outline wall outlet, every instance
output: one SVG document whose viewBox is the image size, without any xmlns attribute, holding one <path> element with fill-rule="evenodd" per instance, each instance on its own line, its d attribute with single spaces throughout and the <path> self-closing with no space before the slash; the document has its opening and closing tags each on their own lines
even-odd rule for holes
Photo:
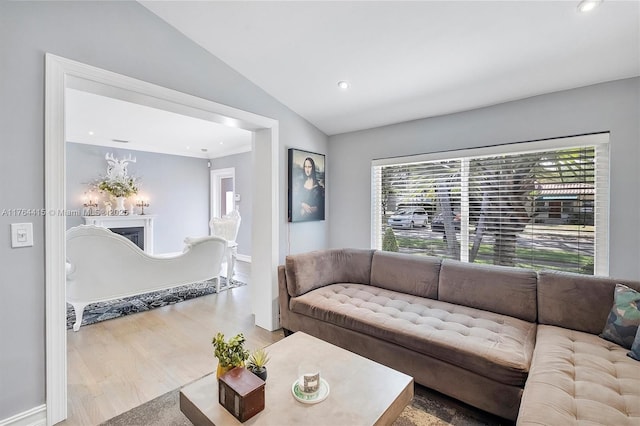
<svg viewBox="0 0 640 426">
<path fill-rule="evenodd" d="M 22 247 L 33 246 L 33 228 L 32 223 L 12 223 L 11 226 L 11 240 L 13 248 Z"/>
</svg>

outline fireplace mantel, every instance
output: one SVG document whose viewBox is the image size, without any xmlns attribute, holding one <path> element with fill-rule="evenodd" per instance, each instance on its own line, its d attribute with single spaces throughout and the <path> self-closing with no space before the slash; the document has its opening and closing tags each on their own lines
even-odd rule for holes
<svg viewBox="0 0 640 426">
<path fill-rule="evenodd" d="M 140 227 L 144 227 L 144 251 L 149 254 L 153 254 L 153 226 L 154 220 L 157 215 L 116 215 L 112 216 L 83 216 L 85 224 L 98 226 L 108 228 L 119 228 Z"/>
</svg>

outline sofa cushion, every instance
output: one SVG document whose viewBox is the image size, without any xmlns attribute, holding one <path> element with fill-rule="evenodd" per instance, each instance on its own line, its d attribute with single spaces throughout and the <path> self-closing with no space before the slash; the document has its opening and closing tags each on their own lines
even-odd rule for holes
<svg viewBox="0 0 640 426">
<path fill-rule="evenodd" d="M 331 284 L 342 282 L 368 284 L 370 279 L 373 250 L 353 249 L 333 249 L 286 256 L 286 274 L 288 294 L 292 297 L 296 297 L 316 288 Z"/>
<path fill-rule="evenodd" d="M 615 280 L 610 278 L 591 276 L 560 272 L 542 271 L 538 273 L 538 320 L 540 324 L 552 325 L 595 334 L 601 333 L 605 324 L 613 302 L 615 285 L 620 283 L 636 290 L 640 290 L 640 283 L 627 280 Z"/>
<path fill-rule="evenodd" d="M 620 284 L 616 284 L 614 296 L 614 302 L 608 317 L 603 331 L 599 336 L 618 344 L 630 350 L 640 323 L 640 293 L 626 286 Z"/>
<path fill-rule="evenodd" d="M 445 259 L 442 263 L 438 293 L 438 299 L 443 301 L 489 311 L 514 317 L 531 322 L 535 322 L 537 317 L 537 275 L 535 271 L 521 268 L 474 264 Z"/>
<path fill-rule="evenodd" d="M 636 332 L 635 338 L 630 350 L 627 355 L 632 358 L 638 361 L 640 361 L 640 326 Z"/>
<path fill-rule="evenodd" d="M 430 299 L 405 294 L 368 285 L 343 283 L 322 287 L 290 300 L 291 311 L 390 342 L 463 368 L 505 384 L 523 386 L 526 378 L 535 340 L 535 324 L 506 316 Z"/>
<path fill-rule="evenodd" d="M 640 368 L 637 362 L 626 356 L 627 350 L 616 344 L 600 338 L 592 334 L 551 326 L 539 325 L 537 333 L 537 339 L 530 373 L 525 387 L 518 418 L 517 425 L 575 425 L 579 424 L 624 425 L 640 425 Z"/>
<path fill-rule="evenodd" d="M 371 279 L 370 284 L 379 287 L 409 294 L 433 299 L 437 299 L 438 284 L 441 261 L 441 259 L 436 257 L 418 256 L 408 256 L 404 254 L 382 251 L 377 251 L 373 254 L 371 270 Z"/>
</svg>

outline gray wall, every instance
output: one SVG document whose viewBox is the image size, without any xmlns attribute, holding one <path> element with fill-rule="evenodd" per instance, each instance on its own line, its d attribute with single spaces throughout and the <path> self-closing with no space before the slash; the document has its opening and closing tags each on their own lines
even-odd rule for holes
<svg viewBox="0 0 640 426">
<path fill-rule="evenodd" d="M 211 159 L 211 170 L 230 168 L 235 168 L 235 193 L 241 196 L 240 202 L 236 204 L 241 216 L 241 225 L 239 230 L 237 239 L 238 245 L 238 252 L 240 255 L 251 256 L 252 250 L 251 228 L 253 215 L 252 184 L 253 175 L 252 170 L 252 152 L 249 152 Z"/>
<path fill-rule="evenodd" d="M 16 2 L 0 1 L 0 130 L 2 149 L 0 157 L 0 209 L 40 209 L 44 207 L 44 94 L 45 56 L 47 52 L 278 120 L 280 124 L 281 164 L 280 176 L 284 177 L 279 189 L 281 200 L 286 200 L 286 147 L 293 146 L 324 154 L 327 150 L 327 136 L 232 69 L 178 32 L 136 2 Z M 0 304 L 0 420 L 45 403 L 45 258 L 43 216 L 33 215 L 16 217 L 0 214 L 0 281 L 3 293 Z M 33 222 L 34 247 L 10 249 L 10 223 Z M 289 236 L 294 242 L 299 239 L 318 248 L 326 248 L 328 240 L 327 221 Z M 280 216 L 281 228 L 279 258 L 283 258 L 287 251 L 286 208 L 283 204 Z"/>
<path fill-rule="evenodd" d="M 208 235 L 209 205 L 209 171 L 206 159 L 112 148 L 67 142 L 66 147 L 66 201 L 68 210 L 82 209 L 82 199 L 85 192 L 89 190 L 89 183 L 106 173 L 105 153 L 113 153 L 116 158 L 123 158 L 131 154 L 137 161 L 128 165 L 128 174 L 139 178 L 139 194 L 150 200 L 150 205 L 144 213 L 158 215 L 154 220 L 154 254 L 180 252 L 184 249 L 184 238 L 188 236 L 194 237 Z M 81 217 L 70 216 L 66 218 L 67 229 L 84 223 Z M 103 195 L 102 199 L 107 201 L 108 197 Z M 135 200 L 137 196 L 132 196 L 129 200 Z M 100 209 L 105 208 L 100 202 Z"/>
<path fill-rule="evenodd" d="M 370 247 L 371 161 L 375 159 L 461 149 L 606 131 L 610 131 L 610 188 L 610 276 L 634 279 L 640 279 L 640 220 L 638 212 L 640 207 L 639 173 L 640 149 L 640 78 L 634 78 L 545 95 L 461 113 L 420 120 L 363 131 L 343 134 L 330 137 L 329 157 L 332 165 L 329 177 L 333 182 L 340 182 L 329 195 L 332 207 L 329 211 L 330 228 L 330 246 L 335 247 Z"/>
</svg>

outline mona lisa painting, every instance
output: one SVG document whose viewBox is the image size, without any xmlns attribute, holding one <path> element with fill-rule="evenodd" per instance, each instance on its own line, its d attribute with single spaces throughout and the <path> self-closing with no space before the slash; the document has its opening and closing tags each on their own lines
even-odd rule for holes
<svg viewBox="0 0 640 426">
<path fill-rule="evenodd" d="M 288 149 L 288 222 L 316 221 L 325 219 L 325 155 L 294 149 Z"/>
</svg>

